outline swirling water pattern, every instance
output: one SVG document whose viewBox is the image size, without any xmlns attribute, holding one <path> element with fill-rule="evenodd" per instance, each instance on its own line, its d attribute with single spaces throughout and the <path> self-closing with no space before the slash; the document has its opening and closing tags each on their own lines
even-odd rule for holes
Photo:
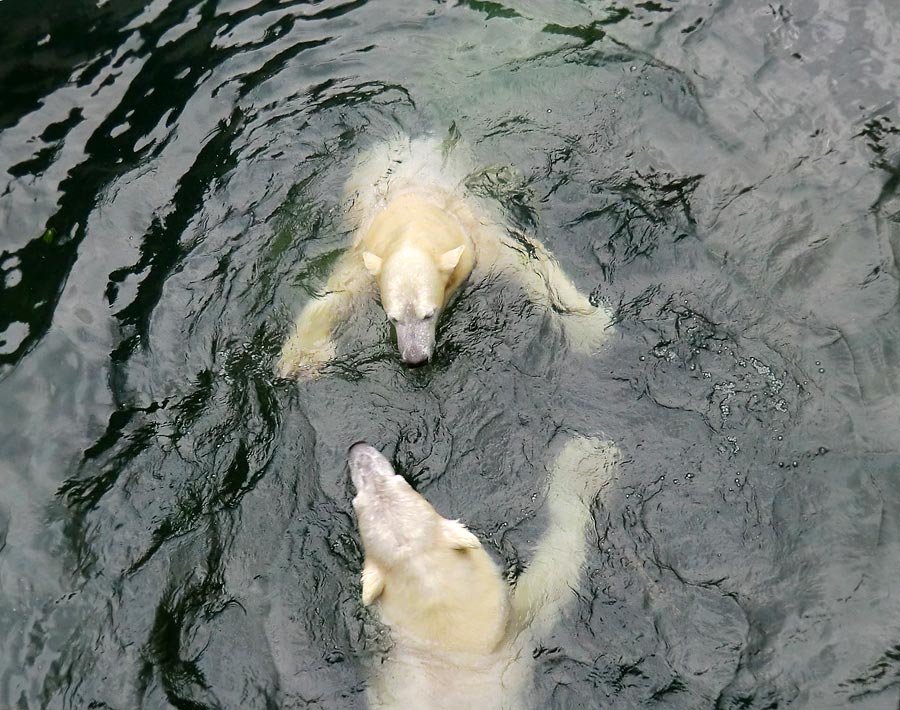
<svg viewBox="0 0 900 710">
<path fill-rule="evenodd" d="M 605 432 L 628 454 L 619 479 L 596 513 L 590 555 L 576 603 L 536 655 L 538 705 L 556 708 L 887 708 L 900 706 L 900 364 L 897 252 L 900 247 L 900 9 L 876 0 L 582 2 L 561 0 L 422 2 L 124 0 L 0 2 L 0 392 L 0 708 L 362 708 L 363 659 L 388 643 L 359 602 L 360 557 L 344 460 L 348 444 L 363 438 L 382 448 L 442 512 L 465 519 L 515 578 L 540 532 L 544 449 L 557 431 Z M 327 378 L 297 386 L 273 378 L 271 364 L 297 305 L 318 288 L 349 236 L 341 220 L 341 186 L 361 149 L 398 131 L 459 136 L 473 147 L 482 166 L 471 188 L 500 202 L 512 225 L 540 236 L 584 289 L 616 310 L 617 329 L 604 351 L 588 358 L 569 353 L 555 324 L 506 283 L 472 283 L 442 321 L 437 361 L 421 370 L 404 370 L 393 351 L 386 322 L 374 305 L 347 326 L 339 362 Z"/>
</svg>

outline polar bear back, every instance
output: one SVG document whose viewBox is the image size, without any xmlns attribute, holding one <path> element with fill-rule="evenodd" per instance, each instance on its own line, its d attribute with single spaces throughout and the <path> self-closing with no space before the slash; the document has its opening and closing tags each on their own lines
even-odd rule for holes
<svg viewBox="0 0 900 710">
<path fill-rule="evenodd" d="M 465 191 L 464 184 L 475 162 L 461 150 L 445 151 L 441 141 L 430 137 L 412 139 L 403 135 L 390 140 L 378 143 L 362 154 L 345 187 L 345 195 L 352 203 L 353 210 L 366 214 L 372 214 L 389 199 L 408 190 L 419 190 L 425 185 L 435 194 L 459 194 Z"/>
<path fill-rule="evenodd" d="M 398 645 L 384 661 L 373 684 L 369 687 L 367 697 L 369 710 L 405 710 L 415 708 L 423 710 L 520 710 L 528 704 L 521 694 L 528 686 L 533 664 L 532 656 L 524 644 L 517 641 L 502 647 L 492 654 L 455 654 L 435 649 L 418 648 Z"/>
<path fill-rule="evenodd" d="M 381 618 L 391 628 L 395 643 L 412 647 L 439 648 L 451 653 L 491 654 L 505 637 L 509 608 L 508 588 L 497 566 L 480 545 L 476 548 L 455 549 L 438 537 L 427 551 L 417 550 L 414 557 L 407 557 L 390 566 L 385 562 L 378 562 L 387 581 L 378 601 Z M 410 521 L 411 528 L 417 521 Z"/>
<path fill-rule="evenodd" d="M 478 233 L 485 229 L 496 230 L 503 220 L 487 204 L 470 193 L 466 187 L 466 182 L 474 167 L 474 159 L 458 146 L 451 150 L 445 150 L 442 142 L 434 138 L 418 138 L 398 137 L 389 141 L 377 144 L 363 154 L 345 186 L 345 197 L 348 203 L 347 215 L 350 227 L 356 234 L 356 245 L 362 240 L 368 231 L 373 219 L 394 202 L 409 199 L 416 201 L 418 205 L 408 205 L 401 211 L 406 215 L 418 214 L 420 205 L 426 208 L 429 204 L 451 217 L 467 236 L 467 240 L 479 245 Z"/>
</svg>

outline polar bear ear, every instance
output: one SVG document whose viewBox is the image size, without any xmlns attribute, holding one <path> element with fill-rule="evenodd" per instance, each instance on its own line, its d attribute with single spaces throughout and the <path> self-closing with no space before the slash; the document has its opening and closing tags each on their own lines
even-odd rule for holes
<svg viewBox="0 0 900 710">
<path fill-rule="evenodd" d="M 465 249 L 465 245 L 461 245 L 461 246 L 446 252 L 441 255 L 438 260 L 438 266 L 439 270 L 445 273 L 452 272 L 458 264 L 462 254 Z"/>
<path fill-rule="evenodd" d="M 380 596 L 384 589 L 385 584 L 384 575 L 378 567 L 370 563 L 366 563 L 361 574 L 362 590 L 362 602 L 364 606 L 368 606 Z"/>
<path fill-rule="evenodd" d="M 480 542 L 477 537 L 466 528 L 463 524 L 456 520 L 444 520 L 442 524 L 444 537 L 452 549 L 476 549 L 480 546 Z"/>
<path fill-rule="evenodd" d="M 376 255 L 368 251 L 363 251 L 363 260 L 366 268 L 372 276 L 377 276 L 381 269 L 382 263 L 382 259 Z"/>
</svg>

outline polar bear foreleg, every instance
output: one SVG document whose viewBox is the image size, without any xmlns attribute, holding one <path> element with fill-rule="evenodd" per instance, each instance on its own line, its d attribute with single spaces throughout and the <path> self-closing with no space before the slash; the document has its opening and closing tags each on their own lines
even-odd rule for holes
<svg viewBox="0 0 900 710">
<path fill-rule="evenodd" d="M 517 233 L 496 236 L 492 251 L 493 262 L 497 268 L 511 274 L 532 300 L 545 306 L 560 314 L 570 344 L 579 352 L 590 352 L 596 350 L 605 338 L 607 330 L 612 322 L 611 314 L 604 306 L 591 304 L 589 298 L 578 289 L 553 256 L 539 241 Z"/>
<path fill-rule="evenodd" d="M 531 563 L 519 579 L 513 594 L 513 611 L 521 627 L 529 623 L 538 635 L 549 632 L 562 609 L 573 596 L 586 558 L 588 544 L 586 537 L 588 526 L 593 520 L 591 506 L 598 493 L 609 484 L 616 472 L 620 456 L 618 448 L 614 444 L 591 437 L 576 436 L 568 441 L 558 455 L 551 471 L 545 503 L 548 515 L 547 530 L 539 542 Z"/>
<path fill-rule="evenodd" d="M 349 317 L 358 298 L 369 291 L 371 278 L 363 268 L 361 256 L 355 248 L 350 248 L 339 260 L 327 283 L 323 295 L 311 299 L 304 307 L 296 319 L 291 334 L 283 345 L 276 366 L 277 373 L 283 377 L 310 378 L 316 377 L 324 366 L 334 359 L 336 353 L 334 330 Z"/>
</svg>

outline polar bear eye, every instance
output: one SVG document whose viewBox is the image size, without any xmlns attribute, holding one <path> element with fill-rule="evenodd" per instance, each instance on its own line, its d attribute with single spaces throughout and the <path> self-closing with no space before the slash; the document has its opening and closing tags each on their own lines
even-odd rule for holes
<svg viewBox="0 0 900 710">
<path fill-rule="evenodd" d="M 435 317 L 437 311 L 433 310 L 423 315 L 423 320 L 429 320 Z"/>
</svg>

